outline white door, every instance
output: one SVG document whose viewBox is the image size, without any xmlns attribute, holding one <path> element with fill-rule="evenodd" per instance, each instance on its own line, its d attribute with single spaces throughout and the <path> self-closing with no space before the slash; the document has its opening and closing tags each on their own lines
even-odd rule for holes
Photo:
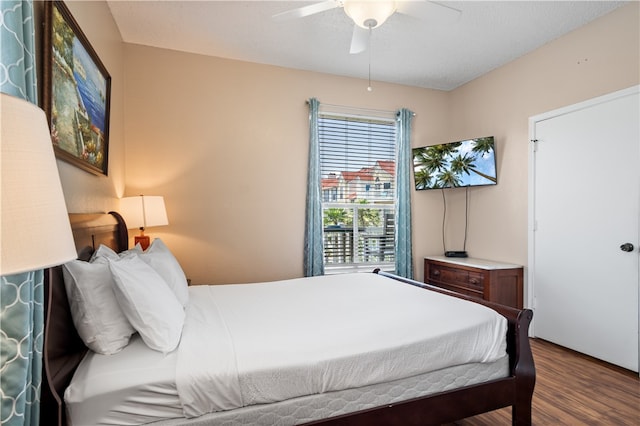
<svg viewBox="0 0 640 426">
<path fill-rule="evenodd" d="M 634 371 L 638 371 L 639 280 L 640 162 L 640 119 L 638 87 L 630 89 L 530 119 L 534 143 L 532 184 L 533 206 L 530 254 L 530 284 L 533 290 L 534 332 L 536 336 Z"/>
</svg>

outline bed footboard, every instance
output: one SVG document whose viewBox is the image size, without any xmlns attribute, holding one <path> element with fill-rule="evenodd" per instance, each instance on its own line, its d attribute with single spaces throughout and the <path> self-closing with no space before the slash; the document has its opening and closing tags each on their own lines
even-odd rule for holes
<svg viewBox="0 0 640 426">
<path fill-rule="evenodd" d="M 527 426 L 531 425 L 531 405 L 535 382 L 535 368 L 528 336 L 528 329 L 534 313 L 528 309 L 517 309 L 472 298 L 402 277 L 376 270 L 375 273 L 432 291 L 439 292 L 485 305 L 493 309 L 505 317 L 508 321 L 507 342 L 507 350 L 509 357 L 510 375 L 504 378 L 410 400 L 310 423 L 314 425 L 349 426 L 362 425 L 409 426 L 440 425 L 505 407 L 512 407 L 512 425 Z"/>
</svg>

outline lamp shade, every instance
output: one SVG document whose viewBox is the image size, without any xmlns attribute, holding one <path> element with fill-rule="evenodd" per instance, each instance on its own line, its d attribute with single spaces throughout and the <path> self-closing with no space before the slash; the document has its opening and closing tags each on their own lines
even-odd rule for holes
<svg viewBox="0 0 640 426">
<path fill-rule="evenodd" d="M 77 255 L 52 145 L 49 129 L 45 113 L 35 105 L 27 101 L 2 93 L 0 97 L 0 225 L 0 275 L 9 275 L 41 269 L 63 263 L 75 258 Z"/>
<path fill-rule="evenodd" d="M 151 196 L 139 195 L 141 196 L 126 197 L 121 199 L 120 209 L 121 213 L 127 224 L 128 228 L 143 228 L 158 226 L 168 225 L 166 210 L 163 196 Z"/>
</svg>

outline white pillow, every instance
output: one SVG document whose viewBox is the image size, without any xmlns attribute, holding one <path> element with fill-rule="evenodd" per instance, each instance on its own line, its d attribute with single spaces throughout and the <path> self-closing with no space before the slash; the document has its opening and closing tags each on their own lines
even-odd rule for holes
<svg viewBox="0 0 640 426">
<path fill-rule="evenodd" d="M 130 337 L 135 331 L 120 308 L 114 293 L 114 284 L 111 272 L 107 263 L 90 263 L 78 260 L 73 260 L 63 265 L 64 284 L 69 302 L 73 322 L 79 335 L 87 347 L 95 352 L 108 355 L 116 353 L 123 349 L 128 344 Z"/>
<path fill-rule="evenodd" d="M 119 254 L 109 247 L 101 244 L 91 257 L 90 262 L 94 262 L 100 260 L 116 259 L 133 254 L 139 254 L 143 252 L 143 251 L 139 243 L 131 249 L 119 253 Z"/>
<path fill-rule="evenodd" d="M 149 247 L 141 256 L 142 260 L 149 264 L 165 281 L 183 307 L 187 305 L 189 300 L 188 285 L 185 274 L 177 260 L 161 239 L 156 238 Z"/>
<path fill-rule="evenodd" d="M 109 259 L 109 258 L 116 259 L 118 258 L 118 254 L 113 250 L 109 247 L 102 244 L 98 247 L 98 248 L 92 255 L 90 259 L 90 262 L 94 262 L 100 258 Z"/>
<path fill-rule="evenodd" d="M 175 350 L 180 340 L 185 316 L 183 307 L 158 273 L 137 255 L 131 255 L 115 260 L 109 259 L 109 264 L 115 283 L 115 294 L 119 304 L 128 320 L 139 333 L 146 344 L 152 349 L 166 353 Z"/>
</svg>

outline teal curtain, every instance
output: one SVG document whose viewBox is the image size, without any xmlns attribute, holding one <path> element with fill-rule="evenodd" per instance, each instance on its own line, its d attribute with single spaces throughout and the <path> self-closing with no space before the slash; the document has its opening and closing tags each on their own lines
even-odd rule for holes
<svg viewBox="0 0 640 426">
<path fill-rule="evenodd" d="M 304 276 L 308 277 L 312 276 L 323 275 L 324 271 L 322 229 L 323 231 L 320 178 L 319 149 L 318 120 L 318 113 L 320 104 L 317 99 L 313 98 L 308 101 L 310 122 L 309 139 L 308 175 L 307 186 L 306 211 L 304 245 L 304 257 L 303 262 Z"/>
<path fill-rule="evenodd" d="M 0 288 L 0 356 L 1 360 L 0 375 L 0 383 L 2 402 L 0 409 L 0 424 L 8 426 L 35 425 L 39 424 L 39 406 L 42 371 L 44 277 L 44 270 L 30 272 L 1 277 Z"/>
<path fill-rule="evenodd" d="M 39 423 L 39 405 L 42 371 L 44 276 L 44 270 L 30 272 L 1 277 L 0 284 L 0 423 L 4 426 L 35 425 Z M 0 21 L 0 91 L 25 99 L 37 105 L 37 79 L 35 56 L 33 5 L 32 1 L 2 0 L 0 6 L 2 17 Z"/>
<path fill-rule="evenodd" d="M 395 232 L 396 254 L 396 274 L 408 278 L 413 278 L 412 244 L 411 231 L 411 181 L 410 177 L 412 161 L 411 156 L 411 123 L 414 113 L 407 109 L 402 109 L 397 112 L 396 171 L 396 226 Z"/>
<path fill-rule="evenodd" d="M 33 6 L 32 0 L 25 1 L 15 0 L 0 0 L 0 12 L 2 16 L 0 23 L 0 44 L 1 48 L 0 81 L 0 91 L 28 100 L 35 104 L 38 104 L 37 93 L 37 76 L 35 58 L 35 54 Z"/>
</svg>

